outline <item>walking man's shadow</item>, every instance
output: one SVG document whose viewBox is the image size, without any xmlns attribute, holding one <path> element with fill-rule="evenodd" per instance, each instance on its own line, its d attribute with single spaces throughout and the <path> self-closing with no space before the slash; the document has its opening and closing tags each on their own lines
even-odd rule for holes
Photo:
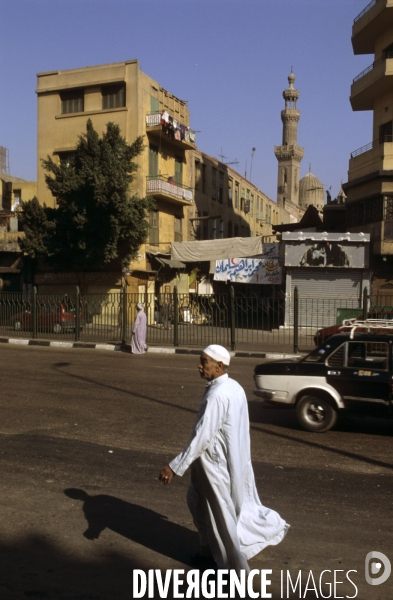
<svg viewBox="0 0 393 600">
<path fill-rule="evenodd" d="M 107 528 L 127 538 L 152 550 L 167 556 L 177 561 L 188 564 L 190 551 L 197 545 L 196 533 L 175 523 L 168 521 L 167 517 L 145 507 L 127 502 L 109 495 L 101 495 L 91 496 L 83 490 L 74 488 L 69 488 L 63 491 L 70 498 L 83 501 L 83 510 L 88 526 L 83 535 L 88 539 L 93 540 L 98 539 L 102 531 Z"/>
</svg>

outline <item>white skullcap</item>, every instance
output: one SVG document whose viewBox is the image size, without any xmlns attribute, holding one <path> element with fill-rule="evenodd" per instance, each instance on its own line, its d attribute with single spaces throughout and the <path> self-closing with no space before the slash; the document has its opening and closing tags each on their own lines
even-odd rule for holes
<svg viewBox="0 0 393 600">
<path fill-rule="evenodd" d="M 140 310 L 144 308 L 144 304 L 142 303 L 137 303 L 136 306 L 136 308 L 140 309 Z"/>
<path fill-rule="evenodd" d="M 230 355 L 228 351 L 224 347 L 220 345 L 212 344 L 214 345 L 210 345 L 203 350 L 203 352 L 218 362 L 222 362 L 224 365 L 229 366 L 230 362 Z"/>
</svg>

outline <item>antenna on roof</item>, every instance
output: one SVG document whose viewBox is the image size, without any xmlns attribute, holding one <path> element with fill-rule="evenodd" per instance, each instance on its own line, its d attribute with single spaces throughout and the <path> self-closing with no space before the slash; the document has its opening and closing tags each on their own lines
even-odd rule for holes
<svg viewBox="0 0 393 600">
<path fill-rule="evenodd" d="M 221 158 L 221 162 L 224 162 L 224 158 L 229 158 L 223 154 L 222 151 L 222 146 L 221 148 L 221 154 L 219 154 L 217 155 Z"/>
</svg>

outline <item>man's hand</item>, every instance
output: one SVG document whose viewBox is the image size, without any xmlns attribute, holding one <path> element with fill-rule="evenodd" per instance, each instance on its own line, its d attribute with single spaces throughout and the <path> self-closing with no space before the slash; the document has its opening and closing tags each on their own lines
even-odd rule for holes
<svg viewBox="0 0 393 600">
<path fill-rule="evenodd" d="M 171 482 L 175 474 L 169 466 L 165 466 L 160 473 L 159 478 L 160 483 L 167 485 Z"/>
</svg>

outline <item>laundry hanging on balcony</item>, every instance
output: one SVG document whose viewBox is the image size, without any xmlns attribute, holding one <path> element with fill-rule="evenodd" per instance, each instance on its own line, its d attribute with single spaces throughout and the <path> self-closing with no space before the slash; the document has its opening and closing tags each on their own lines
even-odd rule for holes
<svg viewBox="0 0 393 600">
<path fill-rule="evenodd" d="M 185 140 L 194 143 L 195 141 L 195 133 L 191 131 L 188 127 L 174 119 L 167 111 L 163 111 L 161 115 L 161 125 L 164 132 L 169 137 L 176 140 L 181 141 Z"/>
</svg>

